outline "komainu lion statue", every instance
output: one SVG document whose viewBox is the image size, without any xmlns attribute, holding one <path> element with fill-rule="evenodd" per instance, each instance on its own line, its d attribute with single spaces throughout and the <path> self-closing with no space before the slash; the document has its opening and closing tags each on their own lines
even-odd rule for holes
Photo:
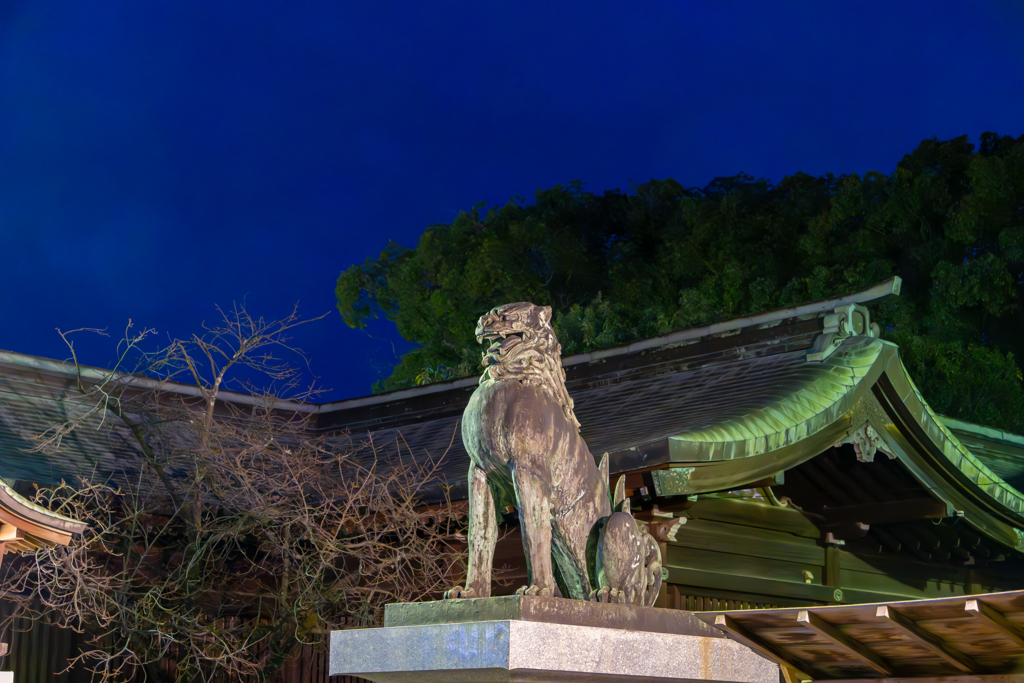
<svg viewBox="0 0 1024 683">
<path fill-rule="evenodd" d="M 463 416 L 462 437 L 471 460 L 469 475 L 470 493 L 469 561 L 466 585 L 449 589 L 445 598 L 489 598 L 499 515 L 509 504 L 518 508 L 529 581 L 518 593 L 652 606 L 662 584 L 662 566 L 658 543 L 632 518 L 621 480 L 610 498 L 607 454 L 598 466 L 579 432 L 560 359 L 561 349 L 551 325 L 551 308 L 515 302 L 494 309 L 480 318 L 476 330 L 477 341 L 491 343 L 482 360 L 485 370 Z"/>
</svg>

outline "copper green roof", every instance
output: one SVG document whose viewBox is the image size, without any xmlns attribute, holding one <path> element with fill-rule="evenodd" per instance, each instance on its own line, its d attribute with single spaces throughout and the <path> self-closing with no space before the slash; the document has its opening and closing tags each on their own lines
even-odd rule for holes
<svg viewBox="0 0 1024 683">
<path fill-rule="evenodd" d="M 876 363 L 883 348 L 883 341 L 866 337 L 853 337 L 821 363 L 806 362 L 790 370 L 785 377 L 758 397 L 752 408 L 737 404 L 735 415 L 705 428 L 678 434 L 672 437 L 673 452 L 686 453 L 687 459 L 696 461 L 733 459 L 773 451 L 801 441 L 834 421 L 837 411 L 847 411 L 851 409 L 850 399 L 855 389 Z"/>
<path fill-rule="evenodd" d="M 965 522 L 990 538 L 1024 551 L 1024 495 L 992 470 L 978 454 L 972 452 L 931 409 L 907 373 L 894 344 L 866 336 L 852 336 L 843 340 L 833 353 L 820 362 L 805 360 L 802 366 L 792 366 L 771 390 L 735 403 L 734 410 L 715 423 L 669 436 L 669 463 L 685 472 L 657 473 L 656 480 L 665 480 L 665 491 L 694 494 L 724 489 L 741 483 L 778 475 L 812 458 L 831 446 L 849 440 L 856 431 L 870 426 L 879 439 L 878 451 L 898 460 L 936 497 L 948 504 L 951 514 L 962 513 Z"/>
<path fill-rule="evenodd" d="M 943 416 L 938 417 L 960 442 L 979 458 L 995 473 L 1018 490 L 1024 490 L 1024 437 L 1004 431 Z"/>
</svg>

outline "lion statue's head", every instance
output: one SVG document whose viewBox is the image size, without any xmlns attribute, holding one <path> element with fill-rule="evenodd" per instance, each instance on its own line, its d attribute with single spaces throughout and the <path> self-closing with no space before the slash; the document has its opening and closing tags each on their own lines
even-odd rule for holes
<svg viewBox="0 0 1024 683">
<path fill-rule="evenodd" d="M 573 403 L 565 387 L 565 374 L 561 364 L 561 348 L 550 323 L 553 310 L 547 306 L 537 306 L 528 302 L 517 302 L 496 307 L 479 318 L 475 333 L 478 343 L 488 342 L 489 346 L 483 354 L 482 363 L 485 369 L 479 383 L 517 381 L 544 389 L 560 405 L 568 420 L 579 427 L 573 411 Z"/>
</svg>

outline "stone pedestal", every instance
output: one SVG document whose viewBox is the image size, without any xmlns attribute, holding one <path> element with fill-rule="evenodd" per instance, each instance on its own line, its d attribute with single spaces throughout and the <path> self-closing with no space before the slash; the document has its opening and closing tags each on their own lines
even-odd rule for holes
<svg viewBox="0 0 1024 683">
<path fill-rule="evenodd" d="M 562 599 L 513 596 L 509 597 L 392 605 L 387 608 L 384 628 L 337 631 L 331 637 L 330 675 L 355 675 L 380 683 L 484 683 L 611 682 L 726 681 L 740 683 L 779 683 L 779 667 L 683 611 L 589 603 Z"/>
</svg>

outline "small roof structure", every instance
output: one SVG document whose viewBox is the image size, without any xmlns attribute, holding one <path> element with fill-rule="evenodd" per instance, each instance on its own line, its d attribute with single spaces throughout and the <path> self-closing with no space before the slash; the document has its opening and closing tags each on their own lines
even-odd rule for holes
<svg viewBox="0 0 1024 683">
<path fill-rule="evenodd" d="M 66 545 L 70 542 L 73 534 L 81 534 L 87 526 L 75 520 L 45 509 L 24 498 L 0 479 L 0 563 L 8 549 L 18 551 L 31 550 L 45 546 Z M 0 656 L 6 655 L 9 647 L 7 643 L 0 643 Z"/>
<path fill-rule="evenodd" d="M 700 612 L 694 615 L 787 669 L 791 678 L 836 681 L 884 680 L 889 681 L 992 681 L 1009 682 L 1024 680 L 1024 590 L 992 594 L 870 604 L 764 610 Z"/>
<path fill-rule="evenodd" d="M 27 500 L 4 482 L 0 480 L 0 559 L 8 547 L 12 550 L 29 550 L 46 546 L 67 545 L 74 534 L 80 534 L 84 532 L 86 525 L 73 519 L 50 511 Z"/>
</svg>

